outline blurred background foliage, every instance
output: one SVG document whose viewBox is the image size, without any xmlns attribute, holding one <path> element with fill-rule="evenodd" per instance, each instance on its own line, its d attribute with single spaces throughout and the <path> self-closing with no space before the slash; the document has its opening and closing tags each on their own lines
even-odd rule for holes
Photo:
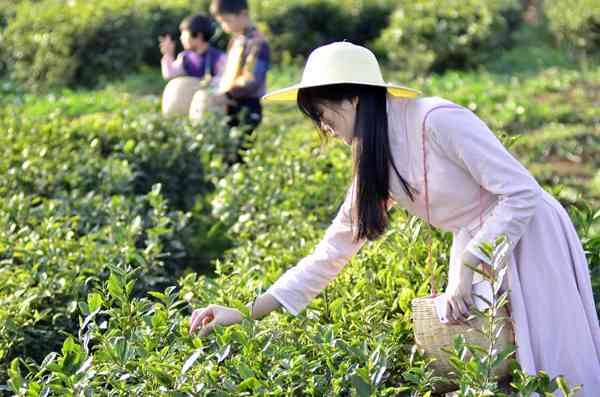
<svg viewBox="0 0 600 397">
<path fill-rule="evenodd" d="M 556 0 L 542 2 L 518 0 L 444 0 L 443 5 L 436 0 L 400 1 L 378 0 L 369 1 L 353 0 L 258 0 L 250 2 L 251 11 L 259 26 L 268 36 L 276 63 L 300 62 L 313 48 L 326 43 L 343 39 L 371 47 L 393 69 L 401 70 L 410 76 L 455 69 L 475 68 L 513 47 L 516 39 L 515 35 L 526 18 L 534 19 L 554 45 L 575 55 L 597 53 L 599 46 L 600 6 L 594 0 L 575 0 L 571 2 Z M 122 0 L 91 2 L 80 0 L 3 0 L 0 4 L 2 71 L 13 79 L 33 88 L 54 85 L 93 85 L 138 69 L 143 65 L 157 65 L 160 56 L 156 43 L 159 34 L 169 33 L 177 37 L 177 27 L 183 17 L 197 10 L 207 10 L 208 0 L 178 0 L 167 2 L 156 0 Z M 226 43 L 223 33 L 215 37 L 215 44 L 223 48 Z"/>
</svg>

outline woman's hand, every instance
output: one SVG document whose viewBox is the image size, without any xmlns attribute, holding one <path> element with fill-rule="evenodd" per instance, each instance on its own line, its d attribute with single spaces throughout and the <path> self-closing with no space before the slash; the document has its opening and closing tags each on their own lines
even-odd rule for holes
<svg viewBox="0 0 600 397">
<path fill-rule="evenodd" d="M 218 325 L 226 326 L 239 323 L 243 320 L 244 316 L 239 310 L 213 304 L 207 306 L 209 307 L 194 310 L 192 313 L 189 332 L 191 334 L 200 328 L 199 336 L 203 337 L 207 335 Z"/>
<path fill-rule="evenodd" d="M 473 270 L 469 266 L 474 267 L 479 261 L 479 259 L 466 250 L 462 258 L 461 265 L 455 277 L 452 277 L 444 294 L 445 302 L 442 311 L 442 318 L 447 319 L 449 323 L 454 324 L 465 321 L 470 315 L 469 307 L 473 304 L 472 290 Z"/>
<path fill-rule="evenodd" d="M 208 307 L 194 310 L 192 313 L 189 332 L 191 334 L 200 328 L 200 336 L 206 336 L 218 325 L 226 326 L 239 323 L 244 319 L 244 315 L 239 310 L 226 307 L 219 305 L 211 304 Z M 263 317 L 271 312 L 280 308 L 281 304 L 272 296 L 268 292 L 258 297 L 253 302 L 246 305 L 250 312 L 250 318 L 255 320 Z"/>
<path fill-rule="evenodd" d="M 447 319 L 450 324 L 454 324 L 465 321 L 470 315 L 469 306 L 473 305 L 473 300 L 471 292 L 472 288 L 471 282 L 460 282 L 455 285 L 448 287 L 444 294 L 445 300 L 446 300 L 442 311 L 442 318 Z"/>
</svg>

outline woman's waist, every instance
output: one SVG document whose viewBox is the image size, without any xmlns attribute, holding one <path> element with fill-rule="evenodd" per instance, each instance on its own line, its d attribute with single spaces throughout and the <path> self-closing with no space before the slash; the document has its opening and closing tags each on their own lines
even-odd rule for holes
<svg viewBox="0 0 600 397">
<path fill-rule="evenodd" d="M 478 200 L 466 205 L 461 208 L 457 208 L 451 211 L 434 211 L 434 224 L 438 224 L 438 227 L 454 232 L 463 230 L 473 236 L 481 227 L 492 213 L 498 202 L 497 197 L 489 195 L 482 195 Z"/>
<path fill-rule="evenodd" d="M 478 232 L 488 218 L 493 215 L 494 210 L 498 204 L 499 200 L 495 195 L 490 195 L 491 199 L 483 206 L 484 210 L 481 212 L 481 216 L 473 217 L 465 224 L 457 229 L 463 229 L 472 237 Z M 536 208 L 533 216 L 535 216 L 546 211 L 557 212 L 562 215 L 568 215 L 565 209 L 556 198 L 544 190 L 542 190 L 542 194 Z"/>
</svg>

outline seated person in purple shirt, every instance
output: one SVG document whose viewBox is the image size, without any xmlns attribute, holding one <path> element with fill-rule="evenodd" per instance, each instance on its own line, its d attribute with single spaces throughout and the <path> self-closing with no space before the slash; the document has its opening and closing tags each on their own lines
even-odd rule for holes
<svg viewBox="0 0 600 397">
<path fill-rule="evenodd" d="M 160 44 L 160 49 L 163 56 L 161 60 L 161 66 L 163 78 L 167 80 L 180 76 L 189 76 L 201 78 L 211 78 L 211 85 L 217 86 L 224 67 L 226 58 L 223 52 L 211 46 L 209 42 L 214 33 L 214 25 L 210 18 L 201 13 L 184 18 L 179 27 L 181 34 L 180 39 L 184 49 L 175 59 L 175 42 L 171 39 L 170 35 L 164 35 L 159 38 Z"/>
</svg>

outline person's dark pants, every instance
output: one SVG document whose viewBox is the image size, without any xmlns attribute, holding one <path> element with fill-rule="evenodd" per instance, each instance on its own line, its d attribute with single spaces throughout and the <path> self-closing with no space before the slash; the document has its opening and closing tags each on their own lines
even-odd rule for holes
<svg viewBox="0 0 600 397">
<path fill-rule="evenodd" d="M 262 121 L 262 107 L 259 98 L 245 98 L 241 99 L 236 99 L 236 105 L 228 105 L 226 109 L 226 114 L 228 118 L 228 126 L 233 127 L 240 127 L 244 132 L 246 137 L 249 137 Z M 242 138 L 239 145 L 236 150 L 235 157 L 231 163 L 242 162 L 241 151 L 247 149 L 247 139 Z"/>
<path fill-rule="evenodd" d="M 236 104 L 227 106 L 226 113 L 229 118 L 228 126 L 243 126 L 245 131 L 249 135 L 251 135 L 252 131 L 259 125 L 262 120 L 262 106 L 259 98 L 245 98 L 241 99 L 236 99 Z"/>
</svg>

